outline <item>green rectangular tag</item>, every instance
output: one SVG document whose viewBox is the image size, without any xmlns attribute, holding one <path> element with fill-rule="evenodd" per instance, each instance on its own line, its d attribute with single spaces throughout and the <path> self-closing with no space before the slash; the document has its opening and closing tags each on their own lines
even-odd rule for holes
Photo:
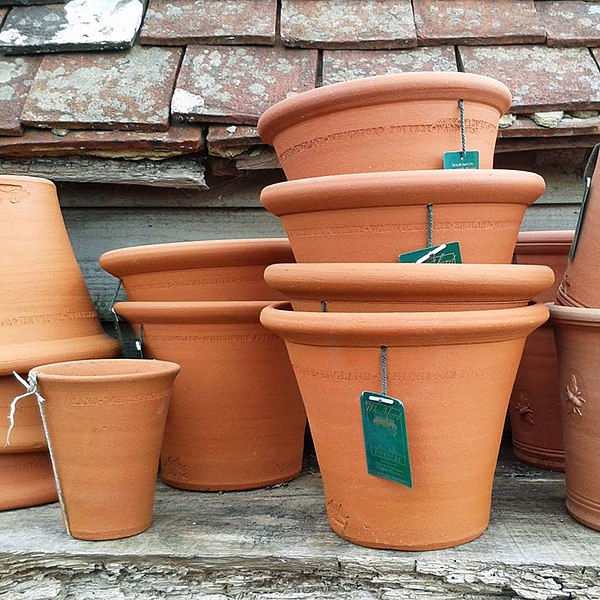
<svg viewBox="0 0 600 600">
<path fill-rule="evenodd" d="M 406 427 L 405 409 L 401 401 L 378 393 L 365 391 L 361 393 L 361 408 L 367 466 L 368 473 L 375 476 L 399 483 L 408 487 L 413 487 Z"/>
<path fill-rule="evenodd" d="M 586 209 L 591 187 L 591 177 L 586 177 L 584 193 L 583 198 L 581 204 L 575 231 L 573 241 L 570 249 L 569 256 L 569 260 L 572 261 L 574 259 L 580 235 L 581 229 L 585 216 Z"/>
<path fill-rule="evenodd" d="M 443 162 L 444 160 L 444 169 L 479 169 L 479 151 L 475 150 L 476 151 L 465 151 L 464 153 L 460 151 L 444 152 Z"/>
<path fill-rule="evenodd" d="M 399 255 L 399 263 L 462 263 L 459 242 L 449 242 L 449 243 L 432 246 Z"/>
</svg>

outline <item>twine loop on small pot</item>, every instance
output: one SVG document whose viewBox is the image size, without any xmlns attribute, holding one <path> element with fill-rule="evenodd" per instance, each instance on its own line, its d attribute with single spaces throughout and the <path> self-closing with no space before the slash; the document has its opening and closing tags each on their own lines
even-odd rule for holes
<svg viewBox="0 0 600 600">
<path fill-rule="evenodd" d="M 387 395 L 387 353 L 388 347 L 382 344 L 381 349 L 381 367 L 382 389 L 382 393 L 384 396 Z"/>
<path fill-rule="evenodd" d="M 139 332 L 138 336 L 135 340 L 135 347 L 138 352 L 139 352 L 140 358 L 144 359 L 143 346 L 143 335 L 144 325 L 140 324 L 139 328 Z"/>
<path fill-rule="evenodd" d="M 458 103 L 460 115 L 461 142 L 461 158 L 464 159 L 466 152 L 466 129 L 465 122 L 464 103 L 463 99 L 459 99 Z"/>
<path fill-rule="evenodd" d="M 109 310 L 112 315 L 116 334 L 119 342 L 123 347 L 123 339 L 121 330 L 119 317 L 116 312 L 114 307 L 117 301 L 117 299 L 122 287 L 122 279 L 119 278 L 118 286 L 115 293 L 112 298 Z"/>
</svg>

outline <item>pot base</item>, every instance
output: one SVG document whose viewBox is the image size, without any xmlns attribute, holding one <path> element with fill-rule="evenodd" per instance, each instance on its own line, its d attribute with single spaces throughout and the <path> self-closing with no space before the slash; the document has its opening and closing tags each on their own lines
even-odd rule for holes
<svg viewBox="0 0 600 600">
<path fill-rule="evenodd" d="M 588 527 L 595 530 L 600 531 L 600 504 L 583 497 L 569 489 L 567 489 L 566 509 L 571 516 L 579 522 Z"/>
<path fill-rule="evenodd" d="M 561 472 L 565 471 L 564 460 L 564 451 L 533 446 L 518 441 L 513 438 L 513 452 L 518 460 L 537 468 Z"/>
<path fill-rule="evenodd" d="M 300 474 L 301 469 L 289 474 L 272 479 L 255 482 L 250 482 L 237 484 L 233 483 L 217 484 L 195 484 L 189 481 L 183 482 L 178 481 L 167 478 L 162 474 L 163 481 L 168 485 L 175 488 L 193 491 L 206 492 L 236 491 L 240 491 L 264 488 L 288 482 L 297 478 Z"/>
<path fill-rule="evenodd" d="M 149 521 L 138 527 L 105 532 L 91 532 L 75 531 L 71 530 L 70 534 L 73 538 L 86 541 L 101 541 L 118 539 L 130 537 L 137 535 L 149 529 L 151 525 L 151 521 Z"/>
</svg>

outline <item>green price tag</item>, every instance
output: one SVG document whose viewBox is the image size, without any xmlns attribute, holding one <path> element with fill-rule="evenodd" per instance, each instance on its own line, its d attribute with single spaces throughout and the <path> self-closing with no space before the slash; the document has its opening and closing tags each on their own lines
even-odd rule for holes
<svg viewBox="0 0 600 600">
<path fill-rule="evenodd" d="M 583 198 L 581 204 L 572 244 L 570 249 L 569 256 L 570 262 L 574 259 L 584 219 L 591 187 L 591 177 L 586 177 L 585 182 L 585 186 Z"/>
<path fill-rule="evenodd" d="M 444 161 L 444 169 L 479 169 L 479 151 L 465 151 L 464 153 L 460 151 L 444 152 L 443 163 Z"/>
<path fill-rule="evenodd" d="M 361 395 L 361 409 L 368 474 L 399 483 L 408 487 L 413 487 L 406 427 L 405 409 L 401 401 L 378 393 L 365 391 Z"/>
<path fill-rule="evenodd" d="M 449 242 L 449 243 L 432 246 L 399 255 L 399 263 L 462 263 L 459 242 Z"/>
</svg>

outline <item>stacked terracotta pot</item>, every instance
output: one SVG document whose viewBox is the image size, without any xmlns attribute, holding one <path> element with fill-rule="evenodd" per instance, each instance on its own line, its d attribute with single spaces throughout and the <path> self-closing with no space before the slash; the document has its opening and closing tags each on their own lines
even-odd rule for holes
<svg viewBox="0 0 600 600">
<path fill-rule="evenodd" d="M 166 484 L 182 489 L 202 491 L 240 490 L 276 484 L 296 478 L 301 468 L 306 416 L 283 342 L 274 334 L 263 327 L 259 320 L 262 309 L 283 296 L 266 285 L 263 278 L 264 268 L 273 263 L 294 261 L 294 257 L 287 239 L 249 239 L 174 243 L 119 249 L 104 254 L 100 261 L 103 268 L 122 281 L 129 300 L 115 305 L 116 312 L 131 324 L 144 357 L 173 361 L 181 365 L 181 372 L 174 385 L 161 452 L 161 475 Z"/>
<path fill-rule="evenodd" d="M 103 333 L 71 247 L 61 214 L 54 184 L 43 178 L 0 176 L 0 286 L 2 293 L 0 300 L 0 510 L 24 507 L 57 500 L 57 491 L 41 417 L 35 397 L 28 396 L 15 403 L 14 399 L 26 391 L 13 375 L 14 371 L 26 378 L 30 369 L 44 363 L 67 360 L 117 356 L 119 344 Z"/>
<path fill-rule="evenodd" d="M 499 118 L 512 104 L 507 87 L 489 78 L 459 73 L 420 73 L 375 77 L 328 86 L 289 98 L 268 110 L 259 121 L 259 135 L 274 147 L 290 181 L 267 187 L 260 198 L 265 207 L 281 219 L 299 264 L 270 266 L 265 273 L 267 283 L 291 298 L 291 305 L 275 304 L 263 309 L 261 321 L 284 338 L 307 412 L 324 483 L 328 520 L 335 533 L 365 546 L 413 550 L 444 548 L 477 538 L 488 526 L 493 476 L 509 398 L 526 337 L 548 319 L 548 308 L 528 302 L 551 286 L 554 274 L 545 266 L 509 265 L 524 210 L 545 191 L 543 178 L 531 173 L 491 170 Z M 459 262 L 469 264 L 424 264 Z"/>
<path fill-rule="evenodd" d="M 592 152 L 584 174 L 585 192 L 565 274 L 558 288 L 556 304 L 550 306 L 551 318 L 555 331 L 559 370 L 559 395 L 562 417 L 567 498 L 565 507 L 573 517 L 587 526 L 600 530 L 600 418 L 599 399 L 600 379 L 600 273 L 597 268 L 597 262 L 600 257 L 600 168 L 598 164 L 599 145 Z"/>
</svg>

